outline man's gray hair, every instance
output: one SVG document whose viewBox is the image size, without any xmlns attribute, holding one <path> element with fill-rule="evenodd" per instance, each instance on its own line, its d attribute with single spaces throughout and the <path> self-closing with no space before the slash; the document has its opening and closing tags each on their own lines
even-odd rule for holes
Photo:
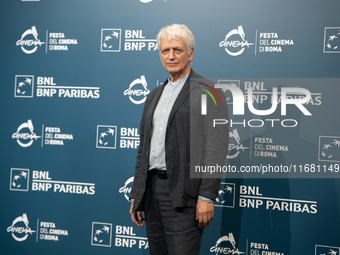
<svg viewBox="0 0 340 255">
<path fill-rule="evenodd" d="M 190 55 L 195 46 L 194 36 L 193 35 L 189 28 L 185 25 L 181 24 L 173 24 L 162 28 L 159 32 L 157 36 L 157 38 L 158 48 L 160 52 L 160 43 L 162 39 L 166 36 L 167 36 L 168 41 L 169 41 L 176 38 L 177 37 L 181 38 L 185 43 L 187 47 L 188 53 L 188 55 Z"/>
</svg>

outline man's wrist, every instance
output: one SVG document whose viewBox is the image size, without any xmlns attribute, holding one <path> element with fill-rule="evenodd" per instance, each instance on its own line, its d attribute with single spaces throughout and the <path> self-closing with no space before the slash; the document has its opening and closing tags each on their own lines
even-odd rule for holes
<svg viewBox="0 0 340 255">
<path fill-rule="evenodd" d="M 207 202 L 212 203 L 215 201 L 211 199 L 200 195 L 199 194 L 198 198 L 203 201 Z"/>
</svg>

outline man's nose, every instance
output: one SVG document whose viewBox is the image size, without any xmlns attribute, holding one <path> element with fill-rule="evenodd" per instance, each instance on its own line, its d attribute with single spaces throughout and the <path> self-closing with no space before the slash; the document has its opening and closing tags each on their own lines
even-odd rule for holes
<svg viewBox="0 0 340 255">
<path fill-rule="evenodd" d="M 175 57 L 174 50 L 172 49 L 170 49 L 169 54 L 169 59 L 174 59 Z"/>
</svg>

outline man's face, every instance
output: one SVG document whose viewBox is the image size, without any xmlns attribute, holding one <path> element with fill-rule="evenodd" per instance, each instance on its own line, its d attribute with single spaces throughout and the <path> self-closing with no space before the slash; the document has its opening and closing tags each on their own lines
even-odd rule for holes
<svg viewBox="0 0 340 255">
<path fill-rule="evenodd" d="M 179 79 L 184 75 L 190 72 L 190 62 L 193 58 L 193 49 L 190 55 L 188 55 L 188 51 L 185 43 L 182 39 L 178 37 L 169 41 L 168 40 L 167 35 L 161 40 L 160 47 L 160 58 L 164 68 L 168 71 L 170 75 L 170 79 L 175 78 L 175 80 Z"/>
</svg>

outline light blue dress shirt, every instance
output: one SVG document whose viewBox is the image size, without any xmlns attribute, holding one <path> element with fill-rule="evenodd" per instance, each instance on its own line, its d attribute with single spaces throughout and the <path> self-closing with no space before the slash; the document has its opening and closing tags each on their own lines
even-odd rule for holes
<svg viewBox="0 0 340 255">
<path fill-rule="evenodd" d="M 172 108 L 175 101 L 178 95 L 182 89 L 189 75 L 189 73 L 175 82 L 172 82 L 169 80 L 163 91 L 161 96 L 155 109 L 153 117 L 153 129 L 151 141 L 150 146 L 149 170 L 155 168 L 161 170 L 166 170 L 165 153 L 165 138 L 168 119 Z"/>
<path fill-rule="evenodd" d="M 172 108 L 175 101 L 178 95 L 182 89 L 189 75 L 189 73 L 180 79 L 175 82 L 172 82 L 169 80 L 163 91 L 161 96 L 155 109 L 153 117 L 153 128 L 151 141 L 150 146 L 149 166 L 149 170 L 153 169 L 166 170 L 165 153 L 165 138 L 168 119 Z M 208 198 L 199 195 L 198 199 L 208 202 L 215 202 Z"/>
</svg>

